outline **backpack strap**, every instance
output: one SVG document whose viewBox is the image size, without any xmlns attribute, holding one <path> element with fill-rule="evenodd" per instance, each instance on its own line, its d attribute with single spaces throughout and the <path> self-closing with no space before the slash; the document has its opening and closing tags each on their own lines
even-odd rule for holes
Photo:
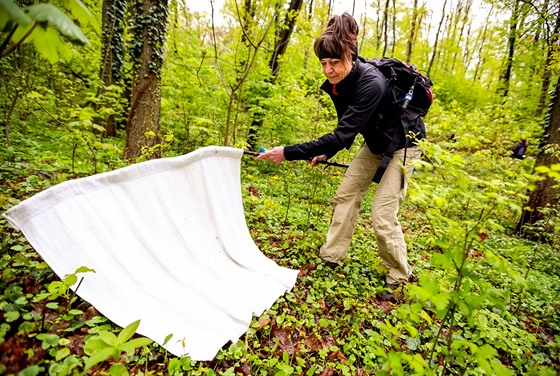
<svg viewBox="0 0 560 376">
<path fill-rule="evenodd" d="M 394 153 L 397 149 L 404 135 L 405 140 L 404 156 L 403 161 L 403 166 L 406 162 L 406 159 L 408 143 L 408 139 L 406 135 L 408 134 L 408 120 L 404 111 L 402 111 L 400 115 L 402 126 L 402 134 L 400 130 L 401 129 L 397 129 L 387 149 L 383 155 L 382 160 L 375 173 L 372 182 L 379 183 L 387 168 L 392 158 Z M 401 181 L 401 189 L 404 188 L 404 174 Z"/>
<path fill-rule="evenodd" d="M 382 160 L 375 173 L 372 182 L 379 183 L 389 164 L 402 139 L 400 138 L 404 136 L 405 145 L 404 150 L 403 165 L 405 165 L 406 161 L 408 142 L 408 136 L 409 125 L 406 113 L 406 109 L 413 96 L 414 87 L 416 83 L 416 79 L 406 95 L 400 111 L 400 118 L 403 132 L 402 135 L 398 128 L 394 133 L 392 140 L 384 154 Z M 404 172 L 401 177 L 401 189 L 404 189 L 405 177 L 404 179 Z M 397 100 L 394 88 L 392 88 L 393 94 L 395 100 Z"/>
</svg>

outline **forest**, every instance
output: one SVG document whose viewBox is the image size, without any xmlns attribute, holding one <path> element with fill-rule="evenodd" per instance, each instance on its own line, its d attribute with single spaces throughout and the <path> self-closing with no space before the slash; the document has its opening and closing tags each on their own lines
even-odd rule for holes
<svg viewBox="0 0 560 376">
<path fill-rule="evenodd" d="M 416 162 L 406 199 L 399 214 L 417 282 L 407 285 L 402 302 L 394 304 L 376 299 L 384 284 L 384 267 L 377 254 L 370 218 L 374 183 L 364 200 L 347 260 L 333 270 L 317 256 L 330 222 L 333 197 L 345 168 L 295 161 L 276 165 L 244 156 L 241 161 L 242 200 L 247 224 L 258 249 L 281 266 L 300 270 L 296 285 L 253 322 L 238 342 L 225 344 L 212 361 L 195 361 L 188 356 L 176 357 L 151 340 L 134 334 L 138 323 L 120 328 L 75 294 L 85 269 L 58 277 L 18 230 L 0 216 L 0 375 L 361 375 L 560 375 L 560 81 L 560 0 L 443 0 L 437 13 L 426 0 L 346 1 L 350 13 L 363 6 L 366 11 L 354 15 L 359 24 L 359 55 L 369 58 L 388 56 L 412 64 L 433 81 L 434 102 L 425 118 L 428 137 L 421 142 L 422 158 Z M 325 79 L 312 45 L 334 13 L 334 0 L 227 0 L 220 4 L 212 0 L 203 0 L 210 12 L 195 11 L 190 0 L 0 0 L 0 214 L 38 193 L 63 182 L 111 171 L 145 161 L 182 155 L 210 145 L 235 147 L 250 151 L 310 141 L 336 128 L 336 110 L 320 87 Z M 350 149 L 339 152 L 331 161 L 348 165 L 363 143 L 359 137 Z M 511 158 L 512 146 L 524 138 L 528 143 L 525 159 Z"/>
</svg>

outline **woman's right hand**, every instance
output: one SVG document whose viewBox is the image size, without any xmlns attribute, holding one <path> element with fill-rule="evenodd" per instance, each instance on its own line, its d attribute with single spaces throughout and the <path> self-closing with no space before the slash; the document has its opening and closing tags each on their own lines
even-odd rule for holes
<svg viewBox="0 0 560 376">
<path fill-rule="evenodd" d="M 282 163 L 285 159 L 284 154 L 284 147 L 282 146 L 277 146 L 272 149 L 265 152 L 254 158 L 258 160 L 262 159 L 267 160 L 273 163 L 278 164 Z"/>
</svg>

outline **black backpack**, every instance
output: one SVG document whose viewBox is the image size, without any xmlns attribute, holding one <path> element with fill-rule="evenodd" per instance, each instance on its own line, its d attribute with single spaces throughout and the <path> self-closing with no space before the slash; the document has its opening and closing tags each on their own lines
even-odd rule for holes
<svg viewBox="0 0 560 376">
<path fill-rule="evenodd" d="M 384 57 L 380 59 L 373 59 L 366 62 L 373 65 L 389 80 L 391 88 L 393 92 L 395 102 L 398 103 L 403 110 L 407 112 L 407 116 L 409 120 L 413 120 L 419 116 L 422 117 L 426 115 L 433 101 L 433 93 L 431 89 L 433 84 L 429 77 L 425 76 L 413 66 L 393 58 Z"/>
<path fill-rule="evenodd" d="M 403 136 L 405 139 L 405 151 L 403 165 L 406 161 L 406 151 L 408 128 L 409 123 L 427 114 L 430 107 L 433 102 L 432 81 L 426 76 L 421 73 L 413 66 L 393 58 L 384 57 L 380 59 L 365 60 L 373 65 L 389 80 L 389 86 L 392 93 L 392 100 L 390 104 L 400 118 L 402 125 L 402 130 L 395 130 L 392 141 L 384 155 L 381 163 L 375 174 L 373 181 L 379 183 L 396 149 L 401 142 Z M 402 184 L 404 187 L 404 178 Z"/>
</svg>

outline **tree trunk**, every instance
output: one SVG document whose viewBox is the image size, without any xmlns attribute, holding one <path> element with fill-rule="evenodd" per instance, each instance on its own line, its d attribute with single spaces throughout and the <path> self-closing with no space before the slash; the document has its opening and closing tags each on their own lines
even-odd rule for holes
<svg viewBox="0 0 560 376">
<path fill-rule="evenodd" d="M 276 16 L 267 25 L 263 25 L 263 30 L 259 40 L 254 40 L 250 37 L 249 33 L 245 31 L 244 36 L 248 50 L 247 58 L 242 61 L 242 65 L 235 64 L 236 69 L 243 68 L 237 71 L 237 76 L 234 84 L 228 85 L 224 84 L 229 97 L 227 111 L 223 143 L 224 147 L 229 145 L 230 133 L 232 133 L 232 115 L 233 115 L 235 101 L 239 99 L 239 95 L 256 59 L 258 52 L 263 44 L 270 29 L 275 22 Z M 217 41 L 215 35 L 214 22 L 212 25 L 215 56 L 216 64 L 221 72 L 217 47 Z M 238 13 L 238 21 L 243 29 L 244 20 Z M 233 131 L 235 134 L 235 125 Z"/>
<path fill-rule="evenodd" d="M 546 47 L 547 54 L 542 76 L 542 86 L 538 105 L 535 114 L 536 118 L 542 115 L 547 99 L 551 79 L 553 60 L 560 50 L 558 46 L 560 39 L 560 1 L 557 1 L 556 20 L 554 30 L 551 36 L 547 40 Z"/>
<path fill-rule="evenodd" d="M 279 59 L 282 57 L 286 50 L 299 13 L 303 4 L 303 0 L 291 0 L 289 7 L 285 15 L 284 22 L 280 25 L 278 25 L 278 32 L 272 57 L 271 58 L 269 64 L 271 71 L 272 79 L 272 83 L 274 83 L 276 79 L 280 66 Z"/>
<path fill-rule="evenodd" d="M 442 26 L 445 19 L 445 13 L 447 2 L 447 0 L 445 0 L 443 5 L 441 17 L 436 34 L 434 45 L 432 49 L 432 54 L 427 71 L 427 75 L 430 76 L 433 65 L 437 52 L 438 44 Z"/>
<path fill-rule="evenodd" d="M 387 51 L 388 45 L 388 26 L 389 10 L 390 0 L 386 0 L 385 6 L 383 12 L 383 19 L 382 23 L 383 33 L 383 40 L 384 44 L 383 49 L 382 56 L 385 56 Z"/>
<path fill-rule="evenodd" d="M 524 237 L 536 240 L 541 237 L 532 231 L 528 231 L 524 226 L 528 224 L 534 224 L 538 221 L 545 218 L 539 209 L 548 207 L 555 208 L 558 204 L 560 192 L 557 181 L 548 176 L 537 183 L 536 189 L 529 193 L 529 200 L 524 209 L 515 231 Z M 549 109 L 549 114 L 547 122 L 539 149 L 539 153 L 534 167 L 543 166 L 549 166 L 560 163 L 560 159 L 553 153 L 545 153 L 544 149 L 554 145 L 557 149 L 560 144 L 560 78 L 559 76 Z M 544 232 L 548 231 L 545 227 Z"/>
<path fill-rule="evenodd" d="M 405 61 L 410 62 L 411 60 L 413 50 L 416 37 L 416 24 L 418 16 L 418 0 L 414 0 L 413 6 L 411 23 L 411 27 L 408 40 L 407 43 L 407 49 L 406 54 Z"/>
<path fill-rule="evenodd" d="M 131 32 L 133 40 L 131 49 L 135 60 L 135 75 L 132 99 L 127 121 L 126 136 L 125 159 L 131 159 L 139 157 L 144 153 L 149 158 L 156 158 L 161 156 L 161 151 L 155 147 L 160 143 L 159 134 L 160 122 L 161 90 L 160 86 L 161 68 L 163 64 L 163 50 L 166 31 L 167 17 L 167 0 L 139 0 L 134 4 L 136 9 Z"/>
<path fill-rule="evenodd" d="M 283 23 L 275 25 L 277 29 L 273 53 L 269 62 L 269 66 L 271 71 L 271 76 L 270 83 L 275 84 L 280 67 L 280 60 L 287 48 L 291 36 L 299 13 L 303 4 L 303 0 L 291 0 L 288 10 L 286 11 Z M 256 150 L 257 144 L 258 132 L 263 123 L 263 116 L 257 113 L 260 111 L 255 111 L 255 115 L 249 128 L 247 142 L 251 150 Z"/>
<path fill-rule="evenodd" d="M 314 1 L 313 0 L 309 0 L 308 4 L 307 21 L 309 23 L 311 22 L 313 11 L 313 5 Z M 306 46 L 304 53 L 304 68 L 307 69 L 310 57 L 310 48 Z"/>
<path fill-rule="evenodd" d="M 509 90 L 509 86 L 513 64 L 513 60 L 514 56 L 518 29 L 520 9 L 521 9 L 519 5 L 520 0 L 515 0 L 514 4 L 514 8 L 512 12 L 512 16 L 510 22 L 510 27 L 508 39 L 508 56 L 506 62 L 502 71 L 500 75 L 497 93 L 503 97 L 507 97 Z"/>
<path fill-rule="evenodd" d="M 381 0 L 377 0 L 376 9 L 377 10 L 375 20 L 376 18 L 375 31 L 375 49 L 378 50 L 380 46 L 381 42 L 381 38 L 382 28 L 380 21 L 379 13 L 381 13 Z"/>
<path fill-rule="evenodd" d="M 396 12 L 397 14 L 396 7 L 396 2 L 397 1 L 393 0 L 392 5 L 392 39 L 391 52 L 391 56 L 394 56 L 396 44 L 397 43 L 396 28 L 397 21 L 396 18 Z"/>
<path fill-rule="evenodd" d="M 458 53 L 461 51 L 461 44 L 465 32 L 465 28 L 467 27 L 470 14 L 470 10 L 472 5 L 472 0 L 467 0 L 463 7 L 461 7 L 461 11 L 458 12 L 458 18 L 457 22 L 461 22 L 458 37 L 455 38 L 456 42 L 452 62 L 451 69 L 449 70 L 454 71 Z M 468 56 L 469 52 L 468 45 L 468 32 L 467 34 L 467 38 L 465 38 L 465 47 L 463 52 L 462 61 L 465 62 L 465 56 Z M 459 21 L 459 13 L 463 12 L 461 21 Z"/>
<path fill-rule="evenodd" d="M 117 84 L 122 80 L 123 69 L 124 65 L 124 21 L 127 3 L 126 0 L 104 0 L 102 7 L 102 27 L 101 66 L 99 75 L 103 84 L 98 90 L 98 97 L 102 97 L 109 86 Z M 109 137 L 116 136 L 117 126 L 117 116 L 113 114 L 108 116 L 106 120 L 98 119 L 97 122 L 103 122 L 102 126 L 105 128 L 104 136 Z M 98 107 L 107 107 L 113 104 L 107 103 Z"/>
<path fill-rule="evenodd" d="M 478 54 L 479 58 L 476 64 L 475 71 L 473 77 L 473 82 L 477 82 L 482 74 L 481 73 L 483 64 L 485 60 L 482 54 L 483 47 L 485 46 L 486 40 L 488 33 L 488 26 L 490 23 L 490 19 L 494 8 L 492 4 L 490 11 L 487 16 L 485 21 L 483 30 L 480 34 L 480 40 L 478 44 Z"/>
</svg>

